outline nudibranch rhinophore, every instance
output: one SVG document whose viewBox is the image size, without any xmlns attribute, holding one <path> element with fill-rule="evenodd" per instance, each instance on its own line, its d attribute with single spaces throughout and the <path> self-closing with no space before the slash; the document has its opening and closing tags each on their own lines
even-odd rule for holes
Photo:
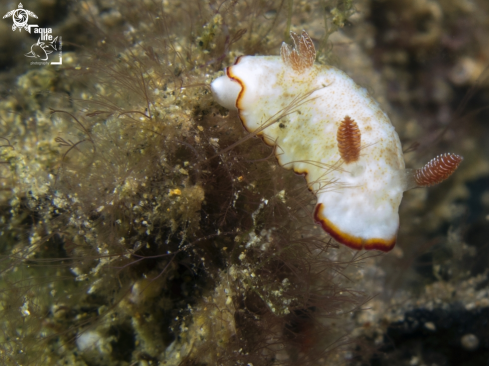
<svg viewBox="0 0 489 366">
<path fill-rule="evenodd" d="M 246 130 L 260 137 L 269 145 L 275 147 L 275 155 L 280 165 L 306 177 L 308 187 L 318 197 L 314 215 L 316 222 L 320 223 L 323 229 L 339 242 L 355 249 L 375 249 L 387 252 L 395 245 L 399 223 L 398 210 L 404 191 L 415 187 L 428 186 L 441 182 L 454 172 L 462 160 L 460 156 L 453 154 L 444 154 L 430 161 L 425 167 L 416 170 L 406 169 L 399 137 L 389 119 L 372 97 L 343 72 L 331 66 L 315 64 L 316 51 L 311 39 L 304 30 L 301 35 L 291 32 L 295 47 L 282 43 L 281 56 L 239 56 L 234 64 L 225 70 L 225 74 L 212 82 L 211 87 L 215 100 L 225 108 L 237 111 Z"/>
</svg>

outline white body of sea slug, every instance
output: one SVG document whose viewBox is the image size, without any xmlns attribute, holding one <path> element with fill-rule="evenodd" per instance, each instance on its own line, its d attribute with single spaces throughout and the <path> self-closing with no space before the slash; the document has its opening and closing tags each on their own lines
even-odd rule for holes
<svg viewBox="0 0 489 366">
<path fill-rule="evenodd" d="M 433 160 L 423 168 L 414 171 L 405 169 L 402 150 L 399 138 L 389 119 L 372 97 L 343 72 L 333 67 L 314 63 L 316 53 L 312 41 L 305 31 L 300 36 L 292 32 L 295 49 L 283 43 L 280 56 L 240 56 L 234 65 L 226 69 L 226 75 L 213 80 L 211 88 L 217 102 L 228 109 L 237 110 L 244 127 L 250 132 L 260 136 L 269 146 L 275 146 L 275 155 L 280 165 L 305 176 L 310 190 L 318 197 L 314 214 L 315 220 L 322 225 L 323 229 L 339 242 L 355 249 L 373 249 L 388 251 L 395 245 L 399 223 L 398 210 L 404 191 L 410 188 L 435 184 L 445 179 L 456 169 L 462 158 L 454 154 L 446 154 Z"/>
</svg>

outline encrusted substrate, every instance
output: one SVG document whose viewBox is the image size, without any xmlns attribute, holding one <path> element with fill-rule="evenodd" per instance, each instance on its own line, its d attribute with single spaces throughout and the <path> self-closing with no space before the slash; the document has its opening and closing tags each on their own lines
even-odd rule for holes
<svg viewBox="0 0 489 366">
<path fill-rule="evenodd" d="M 478 109 L 487 106 L 487 83 L 482 82 L 477 94 L 458 115 L 453 112 L 487 62 L 488 8 L 484 1 L 308 2 L 304 1 L 234 2 L 115 2 L 108 0 L 67 8 L 53 22 L 64 38 L 84 47 L 66 46 L 62 67 L 20 67 L 26 57 L 17 53 L 14 62 L 2 51 L 1 64 L 19 71 L 2 74 L 0 107 L 1 167 L 1 322 L 0 361 L 7 365 L 193 365 L 367 364 L 384 353 L 393 354 L 386 343 L 394 330 L 421 314 L 425 335 L 441 329 L 434 315 L 456 310 L 466 314 L 484 313 L 489 305 L 485 277 L 487 258 L 488 173 L 487 127 Z M 307 30 L 317 45 L 319 62 L 335 64 L 371 92 L 391 118 L 407 151 L 417 141 L 421 147 L 404 155 L 410 167 L 417 168 L 438 151 L 450 151 L 465 156 L 459 173 L 439 187 L 408 192 L 400 211 L 401 223 L 398 245 L 388 256 L 368 257 L 337 245 L 312 222 L 313 197 L 302 178 L 277 166 L 271 150 L 255 139 L 248 139 L 230 150 L 224 150 L 245 136 L 235 115 L 214 104 L 208 85 L 240 54 L 277 55 L 289 24 L 294 31 Z M 474 328 L 459 336 L 466 351 L 485 340 Z M 23 5 L 48 21 L 56 9 L 44 12 L 28 0 Z M 18 46 L 17 38 L 1 39 L 2 50 Z M 416 355 L 419 365 L 432 360 L 422 352 Z M 424 342 L 421 336 L 415 339 L 412 349 Z"/>
</svg>

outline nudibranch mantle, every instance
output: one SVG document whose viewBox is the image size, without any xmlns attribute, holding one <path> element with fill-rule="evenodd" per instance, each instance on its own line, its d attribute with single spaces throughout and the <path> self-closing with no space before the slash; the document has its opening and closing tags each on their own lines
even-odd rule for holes
<svg viewBox="0 0 489 366">
<path fill-rule="evenodd" d="M 405 167 L 400 140 L 389 119 L 372 97 L 343 72 L 331 66 L 315 64 L 309 53 L 315 52 L 309 36 L 304 31 L 301 36 L 292 34 L 296 47 L 295 51 L 282 45 L 282 56 L 240 56 L 233 65 L 226 69 L 226 74 L 213 81 L 211 87 L 215 100 L 225 108 L 237 110 L 245 129 L 259 136 L 270 146 L 275 146 L 275 155 L 280 165 L 306 177 L 308 187 L 317 197 L 315 220 L 322 225 L 324 230 L 341 243 L 356 249 L 376 249 L 389 252 L 395 244 L 399 223 L 398 209 L 404 192 L 411 183 Z M 353 149 L 353 156 L 344 154 Z M 301 57 L 305 64 L 297 64 Z"/>
</svg>

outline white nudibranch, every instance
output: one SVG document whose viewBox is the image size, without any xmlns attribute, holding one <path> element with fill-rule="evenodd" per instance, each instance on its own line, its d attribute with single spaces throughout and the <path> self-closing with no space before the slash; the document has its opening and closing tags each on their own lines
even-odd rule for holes
<svg viewBox="0 0 489 366">
<path fill-rule="evenodd" d="M 270 146 L 275 146 L 275 155 L 280 165 L 306 177 L 308 187 L 318 198 L 313 218 L 337 241 L 355 249 L 375 249 L 388 252 L 395 245 L 399 223 L 398 210 L 404 190 L 439 183 L 453 173 L 463 159 L 456 154 L 444 154 L 432 160 L 423 168 L 415 170 L 405 169 L 403 154 L 399 137 L 387 116 L 372 97 L 343 72 L 333 67 L 314 63 L 316 54 L 313 42 L 304 30 L 301 35 L 290 32 L 296 48 L 283 44 L 281 50 L 281 56 L 239 56 L 234 64 L 225 70 L 226 75 L 218 78 L 212 82 L 211 87 L 215 100 L 225 108 L 237 111 L 246 130 L 260 137 Z"/>
</svg>

